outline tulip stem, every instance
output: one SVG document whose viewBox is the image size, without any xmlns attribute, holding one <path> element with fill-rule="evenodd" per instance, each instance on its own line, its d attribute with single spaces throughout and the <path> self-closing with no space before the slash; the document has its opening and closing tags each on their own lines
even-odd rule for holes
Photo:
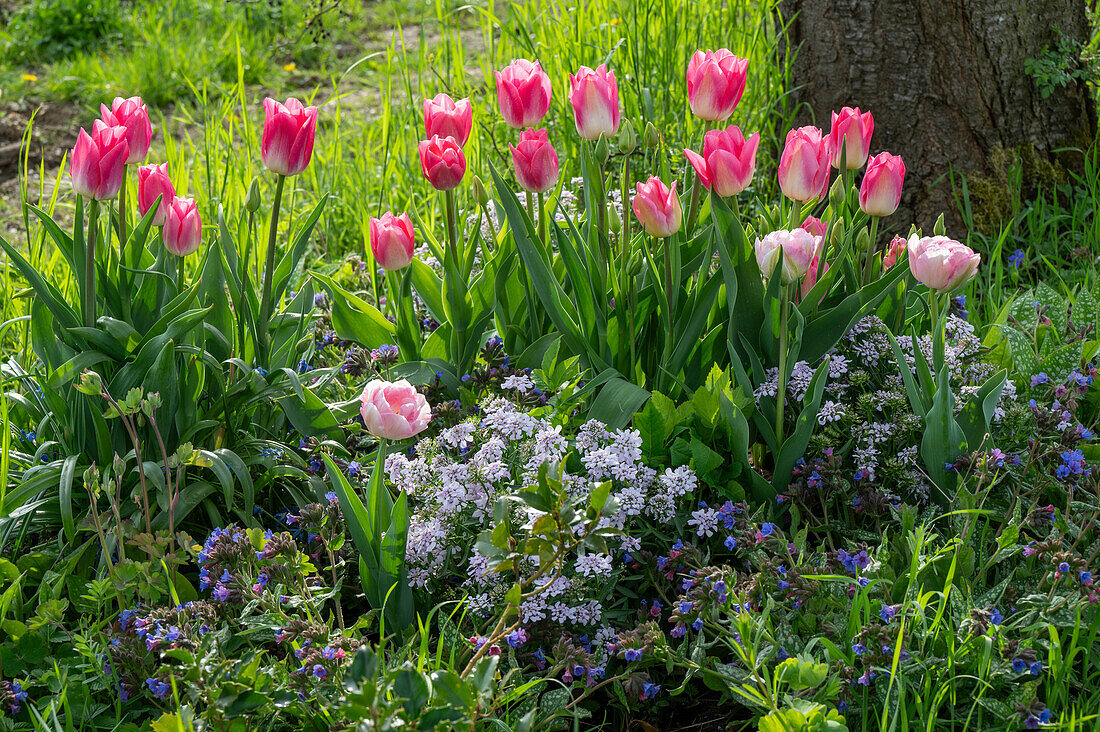
<svg viewBox="0 0 1100 732">
<path fill-rule="evenodd" d="M 537 196 L 539 219 L 538 224 L 540 239 L 549 252 L 548 229 L 547 212 L 545 202 L 544 192 L 540 191 Z"/>
<path fill-rule="evenodd" d="M 873 275 L 873 265 L 876 248 L 878 229 L 879 217 L 871 216 L 870 236 L 864 273 L 864 280 L 863 284 L 866 285 L 870 283 Z"/>
<path fill-rule="evenodd" d="M 775 422 L 776 444 L 777 448 L 783 444 L 785 398 L 787 375 L 788 339 L 788 323 L 790 304 L 789 286 L 780 286 L 780 305 L 778 382 L 776 396 L 776 418 Z"/>
<path fill-rule="evenodd" d="M 675 326 L 674 316 L 675 286 L 672 279 L 672 236 L 664 238 L 664 260 L 666 304 L 668 330 L 665 337 L 663 363 L 667 366 L 671 359 L 672 348 Z"/>
<path fill-rule="evenodd" d="M 124 263 L 127 239 L 127 185 L 126 170 L 127 166 L 123 165 L 122 185 L 119 190 L 118 207 L 119 249 L 119 259 L 120 263 Z"/>
<path fill-rule="evenodd" d="M 458 261 L 456 221 L 455 220 L 456 214 L 454 209 L 455 197 L 453 190 L 449 190 L 444 193 L 445 201 L 445 208 L 446 228 L 448 240 L 448 245 L 456 262 Z"/>
<path fill-rule="evenodd" d="M 85 270 L 83 283 L 83 303 L 84 323 L 86 327 L 94 327 L 96 323 L 96 278 L 95 263 L 96 253 L 99 201 L 92 199 L 89 206 L 88 232 L 85 249 Z"/>
<path fill-rule="evenodd" d="M 701 198 L 702 180 L 700 176 L 696 173 L 692 187 L 690 200 L 687 220 L 685 230 L 686 235 L 690 237 L 693 231 L 700 206 Z"/>
<path fill-rule="evenodd" d="M 184 285 L 185 281 L 185 256 L 181 256 L 177 258 L 177 294 L 182 293 L 185 289 Z"/>
<path fill-rule="evenodd" d="M 269 337 L 269 326 L 272 313 L 272 282 L 274 275 L 278 221 L 280 213 L 282 195 L 286 176 L 279 173 L 276 183 L 276 187 L 269 230 L 268 245 L 263 282 L 260 325 L 262 331 L 259 335 L 261 343 L 261 355 L 266 363 L 269 356 L 267 352 Z"/>
</svg>

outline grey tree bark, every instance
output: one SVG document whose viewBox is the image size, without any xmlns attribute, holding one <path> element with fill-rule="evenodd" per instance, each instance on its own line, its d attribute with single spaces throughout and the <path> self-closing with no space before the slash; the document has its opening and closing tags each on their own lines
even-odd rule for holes
<svg viewBox="0 0 1100 732">
<path fill-rule="evenodd" d="M 948 215 L 949 233 L 963 234 L 947 174 L 951 168 L 966 174 L 991 175 L 999 151 L 1025 146 L 1047 157 L 1066 146 L 1082 147 L 1093 139 L 1096 116 L 1095 104 L 1084 82 L 1074 81 L 1044 99 L 1034 78 L 1025 72 L 1026 59 L 1041 57 L 1065 36 L 1083 45 L 1090 39 L 1084 0 L 781 0 L 779 14 L 789 25 L 788 53 L 795 53 L 792 70 L 798 124 L 816 123 L 828 131 L 830 111 L 849 105 L 873 111 L 875 122 L 871 154 L 884 150 L 903 156 L 908 171 L 901 209 L 889 221 L 894 232 L 915 223 L 928 232 L 941 211 Z"/>
</svg>

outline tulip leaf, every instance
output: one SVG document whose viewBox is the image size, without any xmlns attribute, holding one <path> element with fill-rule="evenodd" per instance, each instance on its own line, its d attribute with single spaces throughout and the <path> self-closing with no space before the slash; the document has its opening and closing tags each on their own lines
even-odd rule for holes
<svg viewBox="0 0 1100 732">
<path fill-rule="evenodd" d="M 365 346 L 373 348 L 392 342 L 396 329 L 376 307 L 359 297 L 339 286 L 331 277 L 318 273 L 311 273 L 311 276 L 320 281 L 328 292 L 332 303 L 332 327 L 341 339 L 350 340 Z"/>
</svg>

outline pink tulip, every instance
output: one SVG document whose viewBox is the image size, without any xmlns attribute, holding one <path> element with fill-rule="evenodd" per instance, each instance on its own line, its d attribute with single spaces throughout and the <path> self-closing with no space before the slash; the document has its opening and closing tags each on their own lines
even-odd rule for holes
<svg viewBox="0 0 1100 732">
<path fill-rule="evenodd" d="M 162 236 L 166 248 L 173 254 L 183 257 L 195 252 L 201 244 L 201 219 L 194 199 L 179 197 L 175 197 L 171 202 L 168 208 Z"/>
<path fill-rule="evenodd" d="M 632 200 L 633 211 L 647 233 L 658 238 L 666 238 L 677 232 L 680 228 L 682 220 L 682 208 L 676 193 L 676 182 L 669 188 L 655 176 L 651 176 L 645 183 L 636 183 L 636 194 Z"/>
<path fill-rule="evenodd" d="M 434 188 L 441 191 L 451 190 L 460 184 L 466 169 L 466 161 L 460 144 L 452 137 L 433 136 L 428 140 L 424 140 L 419 143 L 419 155 L 423 173 Z"/>
<path fill-rule="evenodd" d="M 425 99 L 423 103 L 423 111 L 426 134 L 428 138 L 435 136 L 454 138 L 459 146 L 465 146 L 470 136 L 472 128 L 472 107 L 469 99 L 462 99 L 456 102 L 448 95 L 443 92 L 432 99 Z"/>
<path fill-rule="evenodd" d="M 741 99 L 746 85 L 748 60 L 737 57 L 726 48 L 715 51 L 696 51 L 688 65 L 686 76 L 690 109 L 695 116 L 707 121 L 722 121 L 730 117 Z"/>
<path fill-rule="evenodd" d="M 824 237 L 828 227 L 827 223 L 811 215 L 805 218 L 800 227 L 811 234 L 816 237 Z"/>
<path fill-rule="evenodd" d="M 286 176 L 299 174 L 304 171 L 310 162 L 314 145 L 317 114 L 317 108 L 313 106 L 305 107 L 296 98 L 289 98 L 284 105 L 271 98 L 266 98 L 264 102 L 265 119 L 261 145 L 261 156 L 263 164 L 274 173 Z"/>
<path fill-rule="evenodd" d="M 915 234 L 909 238 L 907 245 L 910 269 L 916 279 L 933 290 L 942 293 L 954 290 L 966 283 L 975 274 L 980 261 L 980 255 L 961 243 L 945 236 L 919 237 Z"/>
<path fill-rule="evenodd" d="M 905 166 L 901 157 L 884 152 L 870 159 L 859 191 L 859 203 L 861 210 L 872 216 L 888 216 L 894 213 L 899 205 L 905 173 Z"/>
<path fill-rule="evenodd" d="M 537 193 L 544 192 L 553 188 L 557 182 L 559 171 L 559 160 L 555 150 L 548 140 L 547 130 L 530 130 L 522 132 L 518 146 L 510 146 L 515 174 L 520 187 L 527 191 Z"/>
<path fill-rule="evenodd" d="M 869 153 L 869 147 L 874 125 L 872 114 L 868 112 L 861 114 L 859 108 L 844 107 L 840 113 L 833 112 L 829 141 L 829 147 L 832 158 L 832 167 L 840 168 L 842 143 L 845 151 L 845 164 L 847 169 L 857 169 L 863 166 Z"/>
<path fill-rule="evenodd" d="M 892 240 L 884 257 L 883 262 L 883 268 L 888 269 L 899 261 L 906 255 L 907 245 L 906 239 L 900 236 L 895 236 Z"/>
<path fill-rule="evenodd" d="M 684 153 L 707 189 L 722 197 L 734 196 L 742 192 L 750 183 L 754 174 L 755 158 L 760 139 L 759 133 L 755 133 L 746 140 L 738 126 L 731 126 L 725 130 L 709 130 L 704 137 L 703 156 L 684 148 Z"/>
<path fill-rule="evenodd" d="M 140 97 L 135 96 L 127 99 L 119 97 L 114 98 L 111 108 L 101 104 L 101 119 L 108 126 L 125 126 L 129 153 L 126 160 L 126 164 L 142 162 L 148 154 L 151 141 L 151 122 L 145 105 Z"/>
<path fill-rule="evenodd" d="M 576 127 L 581 137 L 587 140 L 598 140 L 602 133 L 610 136 L 615 134 L 619 126 L 620 116 L 617 82 L 614 72 L 607 71 L 606 66 L 602 64 L 594 70 L 584 66 L 580 67 L 576 75 L 570 75 L 571 90 L 569 96 L 573 108 Z"/>
<path fill-rule="evenodd" d="M 91 136 L 82 129 L 71 156 L 71 176 L 73 190 L 78 194 L 94 200 L 108 200 L 117 196 L 124 180 L 126 161 L 130 153 L 127 140 L 128 128 L 121 126 L 109 126 L 101 120 L 94 120 Z"/>
<path fill-rule="evenodd" d="M 503 117 L 507 124 L 517 129 L 534 126 L 540 122 L 548 111 L 551 99 L 551 81 L 538 62 L 531 62 L 525 59 L 517 59 L 495 75 L 496 79 L 498 103 Z"/>
<path fill-rule="evenodd" d="M 803 202 L 822 196 L 827 189 L 830 170 L 829 165 L 829 148 L 821 130 L 812 126 L 789 130 L 778 168 L 778 178 L 782 192 L 791 200 Z"/>
<path fill-rule="evenodd" d="M 755 252 L 758 265 L 764 277 L 768 278 L 772 276 L 781 250 L 783 255 L 781 280 L 784 285 L 794 283 L 806 274 L 822 242 L 821 237 L 816 237 L 802 228 L 791 230 L 777 230 L 756 241 Z"/>
<path fill-rule="evenodd" d="M 152 207 L 159 196 L 161 200 L 157 210 L 152 220 L 152 226 L 164 226 L 168 209 L 175 196 L 175 190 L 167 169 L 167 163 L 159 165 L 152 164 L 138 167 L 138 208 L 140 216 L 144 217 Z"/>
<path fill-rule="evenodd" d="M 432 418 L 431 409 L 426 400 L 407 380 L 403 379 L 393 383 L 379 380 L 373 380 L 367 384 L 360 397 L 361 405 L 360 412 L 368 432 L 380 439 L 399 440 L 415 436 L 425 429 Z"/>
<path fill-rule="evenodd" d="M 414 231 L 412 221 L 405 212 L 398 217 L 387 211 L 380 219 L 372 217 L 369 223 L 371 250 L 375 260 L 384 270 L 391 271 L 403 269 L 411 263 L 414 250 Z"/>
</svg>

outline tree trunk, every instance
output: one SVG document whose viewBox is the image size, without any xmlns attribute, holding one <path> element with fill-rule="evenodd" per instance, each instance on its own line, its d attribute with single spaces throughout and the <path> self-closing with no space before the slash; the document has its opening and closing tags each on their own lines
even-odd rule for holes
<svg viewBox="0 0 1100 732">
<path fill-rule="evenodd" d="M 911 222 L 929 232 L 940 211 L 947 215 L 948 233 L 964 234 L 947 173 L 952 169 L 975 179 L 1003 176 L 1005 152 L 1021 148 L 1048 160 L 1059 147 L 1085 147 L 1092 139 L 1096 119 L 1095 104 L 1084 81 L 1073 78 L 1044 98 L 1037 80 L 1025 70 L 1025 61 L 1042 57 L 1067 37 L 1078 51 L 1090 38 L 1083 0 L 781 0 L 780 16 L 789 23 L 789 52 L 793 53 L 792 78 L 797 124 L 815 123 L 828 132 L 831 111 L 849 105 L 873 112 L 875 122 L 871 154 L 886 150 L 903 157 L 907 170 L 902 206 L 889 222 L 894 233 L 904 233 Z"/>
</svg>

